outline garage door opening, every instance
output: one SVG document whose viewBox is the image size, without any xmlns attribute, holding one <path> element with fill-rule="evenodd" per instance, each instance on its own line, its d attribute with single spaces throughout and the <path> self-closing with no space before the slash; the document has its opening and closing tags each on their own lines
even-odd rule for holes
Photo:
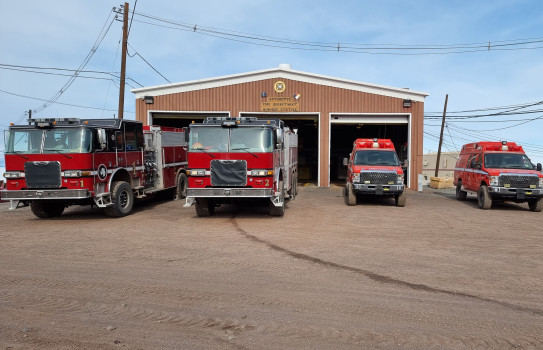
<svg viewBox="0 0 543 350">
<path fill-rule="evenodd" d="M 330 184 L 344 185 L 346 179 L 347 167 L 343 165 L 343 159 L 348 157 L 352 150 L 353 142 L 358 138 L 384 138 L 391 139 L 395 147 L 400 161 L 408 159 L 408 124 L 378 124 L 356 123 L 342 124 L 344 123 L 331 123 L 330 154 Z"/>
</svg>

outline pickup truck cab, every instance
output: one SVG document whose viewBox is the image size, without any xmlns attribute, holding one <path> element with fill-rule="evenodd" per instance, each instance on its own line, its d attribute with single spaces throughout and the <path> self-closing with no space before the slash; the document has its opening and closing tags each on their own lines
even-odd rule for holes
<svg viewBox="0 0 543 350">
<path fill-rule="evenodd" d="M 456 199 L 465 200 L 469 192 L 477 195 L 478 205 L 481 209 L 490 209 L 494 201 L 511 201 L 517 203 L 527 202 L 531 211 L 541 212 L 543 207 L 543 175 L 541 171 L 541 163 L 534 166 L 521 147 L 514 142 L 501 141 L 503 142 L 480 142 L 465 144 L 462 148 L 460 155 L 455 167 L 454 182 L 456 189 Z"/>
<path fill-rule="evenodd" d="M 390 139 L 365 139 L 361 138 L 355 140 L 353 144 L 353 149 L 349 157 L 344 159 L 343 163 L 348 166 L 347 173 L 347 179 L 344 191 L 344 196 L 346 204 L 351 205 L 356 205 L 356 195 L 362 195 L 394 197 L 396 206 L 403 207 L 406 205 L 406 197 L 404 183 L 404 174 L 396 153 L 394 145 Z"/>
</svg>

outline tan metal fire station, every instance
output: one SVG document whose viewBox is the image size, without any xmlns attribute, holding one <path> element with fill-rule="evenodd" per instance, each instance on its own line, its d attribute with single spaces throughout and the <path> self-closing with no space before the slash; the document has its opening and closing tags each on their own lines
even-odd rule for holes
<svg viewBox="0 0 543 350">
<path fill-rule="evenodd" d="M 164 85 L 147 87 L 132 90 L 136 97 L 136 119 L 147 125 L 183 127 L 194 121 L 200 121 L 207 116 L 252 117 L 278 117 L 299 134 L 299 181 L 312 182 L 324 187 L 345 182 L 346 169 L 343 165 L 343 159 L 348 156 L 355 138 L 388 138 L 392 140 L 400 159 L 408 161 L 407 186 L 412 189 L 417 189 L 417 175 L 422 173 L 424 100 L 428 93 L 343 79 L 294 70 L 286 63 L 276 68 Z"/>
</svg>

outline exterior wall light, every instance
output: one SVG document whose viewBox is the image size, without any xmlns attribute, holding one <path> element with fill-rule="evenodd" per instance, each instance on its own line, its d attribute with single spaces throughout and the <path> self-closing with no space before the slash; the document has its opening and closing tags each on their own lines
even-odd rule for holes
<svg viewBox="0 0 543 350">
<path fill-rule="evenodd" d="M 149 96 L 147 95 L 143 97 L 144 102 L 147 104 L 153 104 L 154 102 L 154 98 L 153 96 Z"/>
<path fill-rule="evenodd" d="M 403 102 L 403 107 L 406 108 L 410 108 L 412 105 L 412 100 L 410 99 L 404 99 Z"/>
</svg>

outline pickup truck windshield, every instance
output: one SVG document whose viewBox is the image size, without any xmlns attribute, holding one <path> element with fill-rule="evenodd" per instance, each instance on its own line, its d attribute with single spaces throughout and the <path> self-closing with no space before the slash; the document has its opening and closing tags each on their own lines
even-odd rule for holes
<svg viewBox="0 0 543 350">
<path fill-rule="evenodd" d="M 392 151 L 376 150 L 360 150 L 356 152 L 354 160 L 353 165 L 368 165 L 372 166 L 376 165 L 387 166 L 399 166 L 399 162 L 396 153 Z"/>
<path fill-rule="evenodd" d="M 252 153 L 265 152 L 269 152 L 273 151 L 273 134 L 271 128 L 239 127 L 234 128 L 212 127 L 192 127 L 189 139 L 189 152 L 195 151 L 216 152 Z"/>
<path fill-rule="evenodd" d="M 5 140 L 6 140 L 5 153 L 29 154 L 48 153 L 87 153 L 91 151 L 91 142 L 92 134 L 91 130 L 84 128 L 55 128 L 53 129 L 19 129 L 7 130 Z"/>
<path fill-rule="evenodd" d="M 484 159 L 484 164 L 486 168 L 491 168 L 514 169 L 533 169 L 534 167 L 529 158 L 525 155 L 521 154 L 499 153 L 493 154 L 485 154 Z"/>
</svg>

